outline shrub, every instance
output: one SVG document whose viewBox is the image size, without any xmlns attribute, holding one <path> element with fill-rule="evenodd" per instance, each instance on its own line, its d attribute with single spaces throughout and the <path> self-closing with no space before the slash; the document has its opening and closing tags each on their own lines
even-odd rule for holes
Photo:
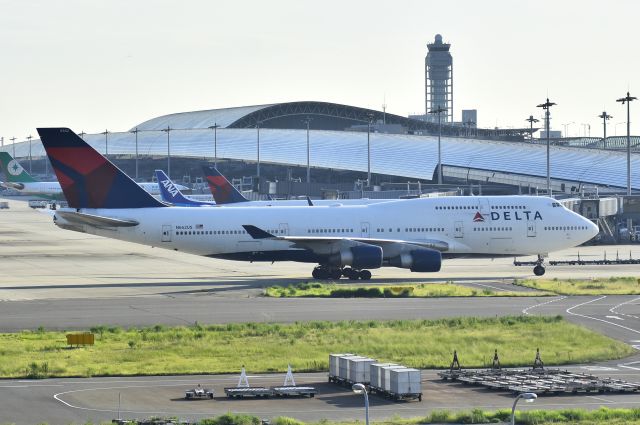
<svg viewBox="0 0 640 425">
<path fill-rule="evenodd" d="M 352 289 L 344 288 L 331 290 L 330 297 L 345 298 L 369 298 L 382 297 L 383 293 L 381 292 L 379 288 L 367 288 L 362 287 L 360 288 Z"/>
<path fill-rule="evenodd" d="M 402 298 L 411 297 L 414 291 L 414 287 L 389 287 L 384 289 L 383 293 L 385 297 L 390 298 Z"/>
</svg>

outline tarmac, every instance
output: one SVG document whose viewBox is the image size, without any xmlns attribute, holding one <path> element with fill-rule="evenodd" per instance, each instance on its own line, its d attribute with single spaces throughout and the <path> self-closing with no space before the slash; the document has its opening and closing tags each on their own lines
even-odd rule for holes
<svg viewBox="0 0 640 425">
<path fill-rule="evenodd" d="M 523 314 L 564 315 L 570 320 L 640 348 L 640 296 L 401 299 L 273 299 L 260 296 L 266 286 L 308 281 L 313 265 L 291 263 L 253 264 L 205 258 L 58 229 L 47 214 L 29 209 L 24 199 L 10 199 L 10 210 L 0 210 L 0 331 L 16 331 L 43 326 L 48 329 L 85 329 L 98 324 L 132 326 L 247 322 L 286 322 L 310 320 L 439 318 L 443 317 L 515 315 Z M 222 387 L 236 385 L 237 376 L 197 376 L 26 380 L 0 380 L 0 422 L 61 424 L 114 419 L 118 414 L 118 393 L 121 400 L 120 415 L 127 418 L 163 415 L 197 418 L 233 411 L 268 417 L 283 415 L 306 420 L 363 418 L 362 399 L 344 388 L 327 384 L 325 374 L 295 374 L 297 383 L 316 385 L 321 392 L 313 399 L 224 400 Z M 393 268 L 374 270 L 372 283 L 423 283 L 452 281 L 473 287 L 500 290 L 526 290 L 512 285 L 513 280 L 532 277 L 531 267 L 514 267 L 510 258 L 445 260 L 441 273 L 419 274 Z M 513 395 L 436 381 L 435 371 L 423 371 L 424 402 L 394 403 L 371 396 L 371 420 L 400 416 L 421 416 L 434 409 L 510 408 Z M 640 395 L 592 395 L 539 398 L 533 408 L 596 407 L 632 407 L 640 403 Z M 637 265 L 610 266 L 548 266 L 546 278 L 638 276 Z M 551 254 L 551 259 L 596 258 L 640 257 L 640 245 L 582 247 Z M 620 362 L 575 366 L 579 370 L 640 382 L 640 355 Z M 216 389 L 215 400 L 183 401 L 184 391 L 199 383 Z M 280 384 L 285 375 L 249 376 L 252 384 Z"/>
</svg>

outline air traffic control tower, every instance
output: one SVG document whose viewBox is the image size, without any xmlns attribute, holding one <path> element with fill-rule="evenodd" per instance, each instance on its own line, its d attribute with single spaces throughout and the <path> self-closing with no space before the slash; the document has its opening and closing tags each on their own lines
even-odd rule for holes
<svg viewBox="0 0 640 425">
<path fill-rule="evenodd" d="M 429 116 L 429 111 L 435 110 L 441 107 L 446 110 L 441 114 L 442 122 L 453 122 L 453 76 L 452 57 L 449 51 L 451 45 L 442 42 L 442 35 L 436 34 L 434 43 L 427 44 L 428 53 L 425 59 L 425 82 L 426 94 L 425 99 L 426 109 L 425 113 Z M 438 118 L 432 114 L 433 119 Z"/>
</svg>

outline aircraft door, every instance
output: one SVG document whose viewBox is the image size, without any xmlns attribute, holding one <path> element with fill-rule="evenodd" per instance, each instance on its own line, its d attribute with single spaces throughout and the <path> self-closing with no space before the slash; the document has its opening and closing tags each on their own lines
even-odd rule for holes
<svg viewBox="0 0 640 425">
<path fill-rule="evenodd" d="M 463 222 L 461 221 L 456 221 L 454 224 L 454 237 L 457 238 L 463 238 Z"/>
<path fill-rule="evenodd" d="M 479 211 L 483 216 L 489 216 L 491 211 L 490 212 L 490 208 L 489 201 L 485 199 L 481 198 L 480 198 L 478 203 Z"/>
<path fill-rule="evenodd" d="M 535 221 L 531 220 L 528 220 L 527 223 L 527 237 L 536 237 L 536 225 Z"/>
<path fill-rule="evenodd" d="M 370 224 L 367 222 L 361 222 L 361 226 L 360 224 L 361 230 L 361 237 L 365 238 L 369 238 L 370 236 Z"/>
<path fill-rule="evenodd" d="M 170 225 L 163 225 L 162 228 L 162 236 L 161 241 L 164 242 L 171 242 L 172 226 Z"/>
<path fill-rule="evenodd" d="M 288 236 L 289 234 L 289 228 L 288 223 L 280 223 L 279 226 L 279 232 L 277 236 Z"/>
</svg>

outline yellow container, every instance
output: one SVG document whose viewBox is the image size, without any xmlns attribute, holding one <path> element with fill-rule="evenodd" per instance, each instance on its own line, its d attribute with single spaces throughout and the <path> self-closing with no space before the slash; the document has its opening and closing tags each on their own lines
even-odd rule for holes
<svg viewBox="0 0 640 425">
<path fill-rule="evenodd" d="M 67 334 L 66 337 L 68 345 L 94 345 L 94 334 L 90 333 L 82 333 L 80 334 Z"/>
</svg>

